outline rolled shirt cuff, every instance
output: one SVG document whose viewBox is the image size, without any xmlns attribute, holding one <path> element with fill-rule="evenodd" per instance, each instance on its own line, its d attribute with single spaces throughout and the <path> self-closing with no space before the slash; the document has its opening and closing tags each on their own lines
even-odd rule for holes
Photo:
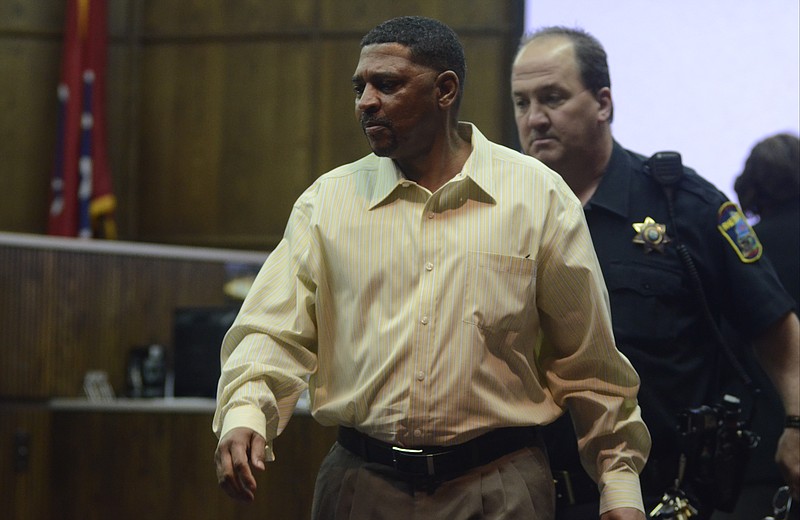
<svg viewBox="0 0 800 520">
<path fill-rule="evenodd" d="M 241 406 L 229 409 L 225 415 L 220 435 L 220 440 L 231 430 L 238 427 L 246 427 L 251 429 L 266 439 L 267 441 L 265 456 L 265 461 L 270 462 L 275 460 L 272 445 L 272 440 L 266 438 L 266 419 L 262 411 L 257 408 L 248 406 Z"/>
<path fill-rule="evenodd" d="M 599 513 L 602 514 L 609 510 L 626 507 L 635 508 L 644 512 L 644 508 L 639 477 L 637 473 L 625 470 L 620 470 L 606 473 L 602 476 L 601 487 L 601 496 Z"/>
</svg>

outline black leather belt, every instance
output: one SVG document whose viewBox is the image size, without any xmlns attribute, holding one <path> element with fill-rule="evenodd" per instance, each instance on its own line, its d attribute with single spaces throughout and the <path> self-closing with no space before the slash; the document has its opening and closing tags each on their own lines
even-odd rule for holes
<svg viewBox="0 0 800 520">
<path fill-rule="evenodd" d="M 352 428 L 339 427 L 337 440 L 339 444 L 365 461 L 383 464 L 409 476 L 434 477 L 453 476 L 493 461 L 503 456 L 528 446 L 540 444 L 539 432 L 536 427 L 514 427 L 497 429 L 459 445 L 435 447 L 402 448 L 372 438 Z"/>
</svg>

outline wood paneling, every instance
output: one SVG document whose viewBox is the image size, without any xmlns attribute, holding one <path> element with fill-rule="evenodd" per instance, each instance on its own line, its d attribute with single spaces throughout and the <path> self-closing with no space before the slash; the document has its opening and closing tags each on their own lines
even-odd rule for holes
<svg viewBox="0 0 800 520">
<path fill-rule="evenodd" d="M 51 492 L 50 487 L 51 452 L 50 445 L 50 413 L 44 406 L 15 404 L 0 402 L 0 517 L 19 520 L 39 520 L 59 517 L 51 514 L 49 508 Z M 23 450 L 22 459 L 17 458 L 17 450 Z"/>
<path fill-rule="evenodd" d="M 456 9 L 448 0 L 306 0 L 267 2 L 253 0 L 121 1 L 109 2 L 108 145 L 114 190 L 118 198 L 117 222 L 123 240 L 250 249 L 270 249 L 278 243 L 294 200 L 321 173 L 369 152 L 363 136 L 354 120 L 350 79 L 358 58 L 358 42 L 367 29 L 388 18 L 403 14 L 418 14 L 442 19 L 458 32 L 467 50 L 468 78 L 462 118 L 476 123 L 489 138 L 513 146 L 516 141 L 508 88 L 509 63 L 522 28 L 522 0 L 461 0 Z M 0 4 L 0 108 L 6 116 L 0 123 L 0 173 L 9 189 L 0 191 L 0 230 L 45 233 L 48 191 L 55 139 L 56 87 L 60 60 L 64 10 L 62 2 L 19 1 Z"/>
<path fill-rule="evenodd" d="M 241 38 L 247 35 L 254 35 L 261 39 L 265 33 L 276 32 L 280 34 L 293 31 L 307 31 L 314 27 L 316 16 L 316 2 L 311 0 L 274 1 L 268 2 L 257 0 L 184 0 L 180 1 L 147 1 L 144 11 L 142 30 L 146 38 L 196 37 L 202 39 L 223 35 Z"/>
<path fill-rule="evenodd" d="M 466 30 L 499 30 L 504 33 L 511 29 L 511 20 L 522 13 L 514 2 L 506 1 L 488 2 L 484 0 L 462 0 L 457 4 L 443 0 L 349 0 L 346 5 L 338 0 L 320 0 L 319 5 L 321 25 L 324 29 L 333 31 L 352 30 L 362 34 L 384 20 L 398 16 L 413 15 L 432 17 L 445 22 L 461 35 Z"/>
<path fill-rule="evenodd" d="M 44 38 L 33 40 L 0 40 L 0 111 L 3 115 L 0 119 L 0 177 L 4 187 L 0 192 L 0 229 L 12 231 L 42 230 L 46 224 L 48 199 L 47 198 L 55 139 L 55 118 L 56 90 L 58 61 L 56 52 L 60 45 L 57 40 Z M 52 90 L 40 88 L 42 84 L 52 85 Z"/>
<path fill-rule="evenodd" d="M 16 2 L 0 2 L 0 33 L 41 33 L 46 32 L 59 34 L 63 28 L 64 15 L 66 2 L 14 1 Z"/>
<path fill-rule="evenodd" d="M 52 441 L 53 463 L 51 486 L 60 490 L 53 494 L 52 508 L 62 520 L 127 520 L 164 520 L 179 519 L 206 520 L 237 519 L 242 520 L 271 518 L 291 520 L 309 518 L 315 478 L 319 465 L 335 439 L 335 430 L 318 425 L 310 416 L 294 416 L 285 431 L 276 441 L 276 462 L 268 463 L 266 471 L 257 473 L 257 499 L 252 505 L 233 502 L 217 486 L 213 462 L 216 439 L 210 430 L 211 414 L 175 414 L 63 412 L 56 411 L 53 415 Z"/>
<path fill-rule="evenodd" d="M 278 242 L 294 199 L 313 180 L 311 162 L 313 114 L 304 90 L 314 83 L 309 74 L 312 68 L 311 51 L 307 43 L 214 43 L 147 46 L 144 52 L 142 89 L 149 94 L 142 102 L 142 126 L 148 129 L 142 136 L 141 174 L 139 188 L 143 203 L 140 208 L 140 236 L 157 242 L 188 243 L 211 245 L 257 242 L 259 249 Z M 168 74 L 170 82 L 162 81 Z"/>
<path fill-rule="evenodd" d="M 496 116 L 510 109 L 511 99 L 509 82 L 510 74 L 510 59 L 504 60 L 496 57 L 506 55 L 504 48 L 505 43 L 494 37 L 482 35 L 461 37 L 466 52 L 469 57 L 463 104 L 461 110 L 461 119 L 475 123 L 484 135 L 491 140 L 501 143 L 505 142 L 503 120 Z"/>
<path fill-rule="evenodd" d="M 82 395 L 83 376 L 90 369 L 106 370 L 117 393 L 124 391 L 127 356 L 130 348 L 157 343 L 171 349 L 174 308 L 221 305 L 227 302 L 222 288 L 226 279 L 226 266 L 224 260 L 116 253 L 112 249 L 125 244 L 108 244 L 112 251 L 94 251 L 71 239 L 48 239 L 47 243 L 55 245 L 75 243 L 75 250 L 0 244 L 0 337 L 3 361 L 0 365 L 0 398 L 31 399 Z M 231 250 L 231 261 L 237 261 L 239 254 Z"/>
<path fill-rule="evenodd" d="M 211 460 L 216 440 L 210 430 L 210 414 L 155 413 L 112 414 L 104 413 L 52 413 L 47 403 L 51 397 L 82 396 L 82 379 L 87 370 L 105 370 L 118 396 L 125 391 L 125 367 L 130 347 L 158 343 L 172 349 L 174 310 L 179 307 L 215 306 L 227 303 L 223 290 L 228 266 L 260 265 L 266 255 L 257 252 L 161 246 L 119 242 L 91 241 L 0 233 L 0 452 L 0 501 L 3 519 L 35 520 L 47 518 L 250 518 L 217 492 Z M 21 466 L 15 457 L 17 439 L 23 439 L 28 450 L 27 462 Z M 301 430 L 297 435 L 303 446 L 314 446 Z M 316 461 L 298 463 L 303 470 Z M 204 512 L 186 517 L 184 511 Z"/>
</svg>

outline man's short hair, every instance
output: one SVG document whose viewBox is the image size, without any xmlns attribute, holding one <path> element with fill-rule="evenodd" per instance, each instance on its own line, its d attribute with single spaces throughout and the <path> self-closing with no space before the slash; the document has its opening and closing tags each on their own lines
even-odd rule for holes
<svg viewBox="0 0 800 520">
<path fill-rule="evenodd" d="M 520 49 L 533 40 L 548 36 L 563 36 L 572 42 L 582 81 L 585 87 L 594 93 L 604 88 L 611 86 L 607 55 L 601 43 L 593 36 L 581 28 L 573 28 L 562 26 L 552 26 L 539 29 L 529 35 L 525 36 L 521 44 Z"/>
<path fill-rule="evenodd" d="M 736 179 L 734 185 L 742 209 L 749 214 L 760 215 L 792 201 L 796 203 L 800 195 L 800 139 L 796 135 L 781 133 L 764 139 L 754 146 L 747 159 L 742 173 Z"/>
<path fill-rule="evenodd" d="M 442 22 L 429 18 L 417 16 L 404 16 L 388 20 L 380 24 L 368 32 L 362 39 L 360 43 L 361 47 L 374 44 L 397 43 L 408 47 L 414 62 L 440 72 L 449 70 L 453 71 L 459 79 L 459 100 L 463 94 L 466 72 L 466 65 L 463 47 L 454 31 Z"/>
</svg>

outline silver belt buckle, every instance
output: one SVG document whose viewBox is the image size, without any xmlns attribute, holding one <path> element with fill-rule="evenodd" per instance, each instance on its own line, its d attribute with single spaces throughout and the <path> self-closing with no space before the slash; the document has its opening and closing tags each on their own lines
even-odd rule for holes
<svg viewBox="0 0 800 520">
<path fill-rule="evenodd" d="M 419 449 L 411 449 L 392 446 L 393 454 L 393 462 L 396 470 L 402 471 L 402 469 L 398 467 L 398 460 L 397 455 L 400 454 L 407 455 L 411 458 L 416 458 L 425 457 L 426 461 L 427 474 L 432 477 L 435 473 L 433 458 L 433 454 L 423 455 L 423 450 Z"/>
</svg>

